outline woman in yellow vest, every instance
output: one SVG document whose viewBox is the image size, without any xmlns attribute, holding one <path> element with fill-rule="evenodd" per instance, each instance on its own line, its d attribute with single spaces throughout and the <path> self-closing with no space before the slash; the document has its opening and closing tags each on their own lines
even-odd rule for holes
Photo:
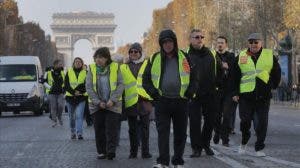
<svg viewBox="0 0 300 168">
<path fill-rule="evenodd" d="M 94 120 L 94 125 L 96 142 L 97 152 L 98 153 L 97 158 L 100 159 L 104 159 L 113 160 L 115 157 L 116 148 L 118 141 L 118 135 L 120 128 L 119 126 L 120 122 L 120 116 L 122 108 L 122 100 L 121 102 L 122 93 L 124 89 L 122 77 L 120 72 L 119 65 L 111 60 L 110 50 L 106 47 L 98 48 L 93 57 L 95 62 L 89 66 L 89 70 L 87 75 L 86 84 L 86 88 L 89 98 L 89 108 Z"/>
<path fill-rule="evenodd" d="M 73 66 L 67 71 L 65 79 L 66 100 L 66 104 L 68 109 L 70 123 L 71 133 L 71 139 L 76 139 L 76 134 L 78 138 L 80 140 L 84 139 L 83 138 L 83 117 L 85 106 L 85 102 L 87 98 L 87 95 L 85 87 L 86 72 L 87 71 L 83 69 L 83 61 L 81 58 L 77 57 L 74 59 Z"/>
<path fill-rule="evenodd" d="M 142 53 L 142 46 L 138 43 L 133 43 L 130 47 L 128 52 L 129 54 L 129 58 L 128 62 L 120 66 L 125 87 L 123 99 L 125 106 L 125 113 L 127 117 L 128 121 L 129 128 L 130 148 L 130 153 L 129 158 L 132 159 L 137 158 L 138 148 L 139 143 L 141 139 L 142 150 L 141 154 L 142 158 L 151 158 L 152 156 L 149 152 L 149 116 L 152 109 L 152 105 L 149 100 L 150 99 L 149 95 L 142 91 L 143 91 L 141 79 L 138 85 L 139 78 L 142 79 L 142 75 L 147 63 L 144 58 L 144 56 Z"/>
</svg>

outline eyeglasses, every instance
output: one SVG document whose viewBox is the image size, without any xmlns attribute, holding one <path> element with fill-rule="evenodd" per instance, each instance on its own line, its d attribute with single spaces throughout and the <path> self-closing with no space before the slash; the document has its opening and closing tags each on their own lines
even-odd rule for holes
<svg viewBox="0 0 300 168">
<path fill-rule="evenodd" d="M 258 44 L 260 42 L 256 41 L 249 41 L 249 44 Z"/>
<path fill-rule="evenodd" d="M 137 50 L 130 50 L 129 53 L 132 54 L 130 53 L 135 53 L 135 54 L 140 52 Z"/>
<path fill-rule="evenodd" d="M 201 39 L 199 38 L 204 39 L 204 36 L 196 35 L 198 36 L 191 37 L 195 39 Z"/>
</svg>

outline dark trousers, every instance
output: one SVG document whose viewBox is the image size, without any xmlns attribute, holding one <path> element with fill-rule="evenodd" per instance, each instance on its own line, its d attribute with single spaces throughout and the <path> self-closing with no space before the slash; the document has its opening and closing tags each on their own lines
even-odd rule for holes
<svg viewBox="0 0 300 168">
<path fill-rule="evenodd" d="M 169 143 L 170 129 L 171 119 L 173 124 L 173 130 L 174 142 L 173 146 L 174 150 L 174 155 L 172 158 L 172 165 L 184 165 L 183 155 L 186 141 L 187 134 L 186 136 L 187 120 L 187 101 L 183 99 L 179 99 L 161 98 L 160 101 L 155 103 L 156 126 L 158 133 L 158 138 L 159 156 L 157 159 L 157 163 L 167 165 L 169 165 L 170 159 Z"/>
<path fill-rule="evenodd" d="M 149 114 L 145 115 L 133 116 L 128 116 L 129 133 L 130 145 L 130 153 L 135 155 L 138 153 L 139 139 L 139 137 L 142 143 L 142 155 L 150 153 L 149 152 L 149 126 L 150 122 L 149 119 Z M 138 131 L 141 130 L 140 132 Z"/>
<path fill-rule="evenodd" d="M 214 129 L 216 135 L 221 136 L 223 143 L 228 143 L 229 141 L 229 135 L 232 129 L 232 120 L 234 119 L 232 114 L 235 110 L 235 103 L 230 95 L 226 95 L 228 96 L 217 97 L 217 101 L 216 106 L 217 109 L 216 116 L 215 128 Z"/>
<path fill-rule="evenodd" d="M 118 135 L 120 127 L 119 128 L 120 122 L 120 114 L 106 110 L 101 110 L 99 111 L 98 111 L 93 114 L 94 124 L 95 133 L 96 145 L 98 154 L 115 154 L 118 141 Z"/>
<path fill-rule="evenodd" d="M 88 100 L 86 100 L 86 102 L 84 112 L 84 117 L 85 115 L 86 122 L 88 126 L 92 125 L 92 117 L 89 110 Z"/>
<path fill-rule="evenodd" d="M 247 144 L 247 143 L 250 138 L 251 134 L 250 130 L 251 126 L 251 122 L 253 119 L 255 113 L 256 116 L 256 121 L 257 123 L 255 131 L 256 131 L 257 140 L 255 144 L 255 150 L 258 151 L 264 149 L 265 145 L 264 142 L 266 137 L 268 122 L 268 116 L 270 104 L 270 100 L 246 100 L 242 98 L 240 98 L 239 103 L 239 112 L 241 121 L 240 124 L 240 129 L 242 133 L 242 143 L 243 145 Z"/>
<path fill-rule="evenodd" d="M 233 105 L 231 115 L 231 120 L 232 118 L 231 123 L 231 130 L 233 131 L 235 128 L 236 112 L 236 111 L 238 103 L 236 102 L 234 102 Z"/>
<path fill-rule="evenodd" d="M 214 96 L 210 96 L 203 99 L 195 99 L 190 102 L 189 107 L 189 114 L 190 128 L 190 132 L 191 146 L 193 150 L 203 150 L 201 149 L 206 148 L 210 147 L 210 142 L 214 125 L 215 121 L 216 110 L 215 105 L 215 98 Z M 204 122 L 203 127 L 201 130 L 201 126 L 202 114 L 204 118 Z"/>
</svg>

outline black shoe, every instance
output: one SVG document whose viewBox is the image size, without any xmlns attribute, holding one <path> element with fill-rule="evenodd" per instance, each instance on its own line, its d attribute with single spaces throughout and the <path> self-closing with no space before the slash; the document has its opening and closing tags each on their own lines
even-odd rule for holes
<svg viewBox="0 0 300 168">
<path fill-rule="evenodd" d="M 129 155 L 129 159 L 136 159 L 137 158 L 137 154 L 130 153 L 132 154 Z"/>
<path fill-rule="evenodd" d="M 229 147 L 229 143 L 227 142 L 225 142 L 221 144 L 224 145 L 222 146 Z"/>
<path fill-rule="evenodd" d="M 204 149 L 206 153 L 206 155 L 210 156 L 214 155 L 214 153 L 210 147 L 206 147 L 208 148 L 204 148 Z"/>
<path fill-rule="evenodd" d="M 98 154 L 97 157 L 97 159 L 101 159 L 99 160 L 104 159 L 106 158 L 106 155 L 104 154 Z"/>
<path fill-rule="evenodd" d="M 78 140 L 83 140 L 84 139 L 82 135 L 78 135 Z"/>
<path fill-rule="evenodd" d="M 75 134 L 71 134 L 71 139 L 74 140 L 76 139 L 76 135 Z"/>
<path fill-rule="evenodd" d="M 220 137 L 219 134 L 215 134 L 213 138 L 213 140 L 214 144 L 219 144 Z"/>
<path fill-rule="evenodd" d="M 110 153 L 108 154 L 107 155 L 107 159 L 109 160 L 113 160 L 115 157 L 115 153 Z"/>
<path fill-rule="evenodd" d="M 198 151 L 200 150 L 193 150 L 192 155 L 191 153 L 190 158 L 197 158 L 201 156 L 201 151 L 203 150 Z"/>
<path fill-rule="evenodd" d="M 151 157 L 153 156 L 149 153 L 144 153 L 146 154 L 142 154 L 142 158 L 145 159 L 153 158 Z"/>
</svg>

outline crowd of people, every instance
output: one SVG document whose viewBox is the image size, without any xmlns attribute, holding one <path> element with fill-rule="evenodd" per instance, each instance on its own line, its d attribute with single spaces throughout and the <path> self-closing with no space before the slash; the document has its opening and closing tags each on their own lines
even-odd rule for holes
<svg viewBox="0 0 300 168">
<path fill-rule="evenodd" d="M 258 157 L 266 156 L 264 151 L 268 122 L 268 114 L 272 95 L 270 89 L 276 89 L 281 79 L 281 70 L 277 59 L 273 54 L 272 50 L 263 47 L 262 37 L 260 33 L 252 33 L 247 37 L 248 48 L 240 52 L 238 56 L 228 51 L 227 37 L 221 35 L 216 39 L 217 45 L 215 49 L 208 49 L 204 43 L 205 35 L 200 29 L 192 29 L 189 38 L 190 44 L 187 50 L 182 50 L 178 48 L 176 33 L 169 29 L 160 32 L 158 40 L 160 50 L 147 59 L 143 53 L 143 49 L 139 43 L 133 43 L 128 50 L 128 60 L 120 64 L 112 61 L 110 52 L 107 47 L 101 47 L 93 54 L 94 62 L 85 68 L 82 58 L 74 58 L 73 66 L 64 73 L 62 61 L 54 61 L 53 68 L 46 73 L 45 84 L 50 103 L 52 126 L 63 125 L 62 114 L 65 99 L 69 115 L 70 139 L 83 139 L 83 115 L 87 108 L 93 120 L 97 153 L 97 158 L 112 160 L 116 157 L 116 150 L 119 138 L 120 130 L 121 115 L 125 115 L 128 121 L 130 146 L 129 159 L 137 158 L 139 145 L 141 148 L 141 157 L 145 159 L 153 157 L 149 150 L 149 133 L 150 115 L 154 110 L 157 133 L 158 151 L 157 163 L 152 167 L 157 168 L 167 168 L 171 162 L 173 166 L 179 168 L 185 166 L 183 157 L 187 136 L 187 129 L 189 125 L 192 152 L 190 158 L 200 158 L 203 150 L 209 156 L 215 155 L 210 145 L 211 140 L 218 145 L 221 139 L 223 146 L 230 147 L 230 134 L 234 132 L 236 109 L 239 103 L 240 128 L 242 139 L 238 152 L 243 155 L 247 149 L 247 145 L 251 135 L 250 128 L 253 120 L 257 140 L 255 144 L 255 150 Z M 170 139 L 171 123 L 172 121 L 174 155 L 170 158 Z"/>
</svg>

